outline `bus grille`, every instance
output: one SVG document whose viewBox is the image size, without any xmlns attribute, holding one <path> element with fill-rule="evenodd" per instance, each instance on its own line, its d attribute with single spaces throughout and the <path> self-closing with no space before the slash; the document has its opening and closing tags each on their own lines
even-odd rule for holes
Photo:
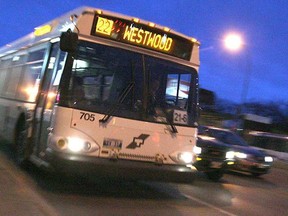
<svg viewBox="0 0 288 216">
<path fill-rule="evenodd" d="M 124 159 L 132 159 L 136 160 L 134 159 L 149 161 L 153 161 L 153 162 L 155 161 L 155 157 L 154 156 L 142 155 L 133 154 L 123 153 L 119 153 L 118 157 Z"/>
</svg>

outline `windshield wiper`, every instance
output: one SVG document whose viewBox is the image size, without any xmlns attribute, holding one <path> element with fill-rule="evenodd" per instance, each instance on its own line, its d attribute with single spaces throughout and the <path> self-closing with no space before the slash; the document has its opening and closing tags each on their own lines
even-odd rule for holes
<svg viewBox="0 0 288 216">
<path fill-rule="evenodd" d="M 171 128 L 173 134 L 174 133 L 178 133 L 178 131 L 176 127 L 170 119 L 168 119 L 168 122 Z"/>
<path fill-rule="evenodd" d="M 166 120 L 170 126 L 171 128 L 171 132 L 174 133 L 178 133 L 178 131 L 176 127 L 173 123 L 169 115 L 164 108 L 165 107 L 160 106 L 164 114 L 165 114 Z"/>
<path fill-rule="evenodd" d="M 112 116 L 119 104 L 122 104 L 124 100 L 130 92 L 134 86 L 134 82 L 129 83 L 128 85 L 124 90 L 120 96 L 117 102 L 118 103 L 116 103 L 108 110 L 107 114 L 105 114 L 103 118 L 99 120 L 99 122 L 104 123 L 106 123 L 111 116 Z"/>
</svg>

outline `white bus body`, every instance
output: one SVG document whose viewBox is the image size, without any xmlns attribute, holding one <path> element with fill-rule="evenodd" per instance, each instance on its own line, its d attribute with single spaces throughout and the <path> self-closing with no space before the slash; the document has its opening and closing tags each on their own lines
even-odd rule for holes
<svg viewBox="0 0 288 216">
<path fill-rule="evenodd" d="M 38 165 L 64 172 L 75 172 L 85 174 L 95 173 L 102 176 L 111 175 L 124 178 L 128 176 L 140 178 L 188 181 L 194 171 L 195 156 L 193 149 L 196 144 L 197 130 L 199 46 L 199 42 L 169 29 L 146 21 L 140 21 L 131 17 L 91 8 L 80 8 L 46 24 L 36 29 L 35 32 L 0 49 L 0 135 L 15 145 L 18 161 L 22 163 L 29 160 Z M 59 47 L 60 34 L 70 29 L 78 34 L 77 53 L 62 52 Z M 157 97 L 151 94 L 155 79 L 157 84 Z M 103 23 L 108 25 L 103 29 Z M 80 85 L 82 89 L 75 86 Z"/>
</svg>

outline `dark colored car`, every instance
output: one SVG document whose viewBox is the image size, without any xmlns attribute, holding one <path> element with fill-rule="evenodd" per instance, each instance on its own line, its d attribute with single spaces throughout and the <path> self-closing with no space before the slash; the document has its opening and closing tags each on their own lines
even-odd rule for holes
<svg viewBox="0 0 288 216">
<path fill-rule="evenodd" d="M 229 147 L 228 146 L 213 138 L 199 134 L 196 147 L 193 149 L 197 156 L 196 161 L 197 162 L 193 165 L 198 169 L 196 170 L 201 171 L 205 173 L 208 177 L 210 179 L 214 181 L 218 181 L 223 175 L 228 166 L 229 166 L 234 163 L 234 156 L 233 152 L 231 152 Z"/>
<path fill-rule="evenodd" d="M 247 144 L 242 137 L 241 137 L 236 133 L 226 129 L 205 126 L 201 126 L 199 129 L 199 133 L 205 134 L 207 136 L 215 138 L 223 143 L 227 144 L 234 153 L 235 163 L 231 166 L 229 166 L 229 170 L 236 171 L 241 171 L 250 173 L 255 176 L 259 176 L 267 173 L 271 167 L 273 162 L 273 157 L 266 154 L 266 152 L 252 147 Z"/>
</svg>

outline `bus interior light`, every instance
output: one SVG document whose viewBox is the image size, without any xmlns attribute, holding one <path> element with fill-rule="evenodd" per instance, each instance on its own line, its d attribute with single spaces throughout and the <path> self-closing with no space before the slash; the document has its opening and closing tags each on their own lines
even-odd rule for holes
<svg viewBox="0 0 288 216">
<path fill-rule="evenodd" d="M 54 92 L 48 92 L 47 96 L 49 99 L 54 98 L 56 97 L 56 93 Z"/>
</svg>

